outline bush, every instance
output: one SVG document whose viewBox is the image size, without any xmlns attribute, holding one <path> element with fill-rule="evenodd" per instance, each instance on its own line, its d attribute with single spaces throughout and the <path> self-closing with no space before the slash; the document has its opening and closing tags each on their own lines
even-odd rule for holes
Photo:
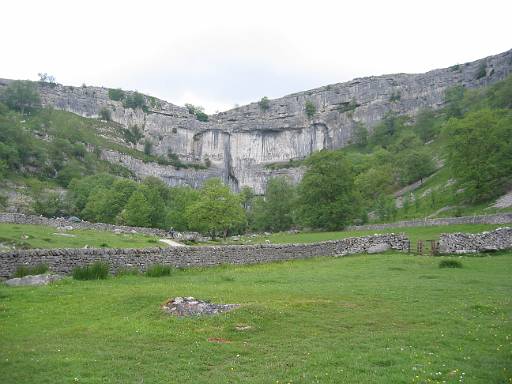
<svg viewBox="0 0 512 384">
<path fill-rule="evenodd" d="M 136 90 L 133 94 L 125 96 L 123 103 L 124 108 L 130 108 L 134 109 L 138 108 L 145 109 L 146 106 L 144 96 L 138 92 Z"/>
<path fill-rule="evenodd" d="M 107 121 L 111 121 L 111 111 L 107 108 L 103 107 L 100 111 L 100 115 L 101 119 Z"/>
<path fill-rule="evenodd" d="M 92 280 L 107 279 L 109 271 L 109 267 L 106 263 L 98 261 L 92 264 L 82 267 L 77 267 L 73 269 L 72 274 L 74 279 L 79 280 Z"/>
<path fill-rule="evenodd" d="M 147 140 L 145 140 L 144 145 L 144 154 L 148 156 L 152 155 L 151 154 L 153 145 L 151 141 Z"/>
<path fill-rule="evenodd" d="M 36 275 L 43 274 L 47 272 L 48 272 L 48 266 L 45 264 L 38 264 L 32 267 L 28 266 L 21 265 L 23 266 L 18 266 L 15 272 L 14 276 L 17 277 L 22 277 L 30 275 Z"/>
<path fill-rule="evenodd" d="M 125 267 L 118 269 L 115 274 L 117 277 L 124 276 L 136 276 L 141 274 L 139 270 L 137 268 L 133 267 Z"/>
<path fill-rule="evenodd" d="M 202 111 L 196 111 L 195 115 L 197 120 L 203 122 L 207 122 L 208 120 L 208 115 Z"/>
<path fill-rule="evenodd" d="M 305 102 L 305 111 L 308 118 L 312 118 L 316 112 L 316 106 L 309 100 Z"/>
<path fill-rule="evenodd" d="M 125 98 L 125 94 L 123 90 L 119 88 L 117 89 L 110 89 L 108 90 L 108 94 L 110 99 L 116 101 L 120 101 L 124 99 Z"/>
<path fill-rule="evenodd" d="M 259 106 L 262 111 L 267 111 L 270 107 L 270 105 L 268 97 L 264 96 L 259 102 Z"/>
<path fill-rule="evenodd" d="M 478 68 L 478 69 L 475 75 L 475 79 L 477 80 L 482 78 L 486 76 L 486 63 L 482 63 Z"/>
<path fill-rule="evenodd" d="M 145 275 L 148 277 L 156 277 L 167 276 L 171 275 L 172 268 L 170 266 L 166 265 L 158 264 L 154 264 L 156 265 L 152 265 L 146 270 Z"/>
<path fill-rule="evenodd" d="M 439 266 L 439 268 L 462 268 L 462 263 L 456 260 L 450 259 L 446 259 L 448 260 L 444 260 L 440 261 Z"/>
</svg>

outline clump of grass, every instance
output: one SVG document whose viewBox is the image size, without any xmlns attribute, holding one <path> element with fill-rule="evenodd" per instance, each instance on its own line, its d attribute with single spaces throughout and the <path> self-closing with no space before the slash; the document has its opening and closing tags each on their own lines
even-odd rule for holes
<svg viewBox="0 0 512 384">
<path fill-rule="evenodd" d="M 440 261 L 439 266 L 439 268 L 462 268 L 462 263 L 459 261 L 451 259 L 446 259 L 448 260 L 444 260 Z"/>
<path fill-rule="evenodd" d="M 158 264 L 154 264 L 156 265 L 152 265 L 146 270 L 145 275 L 149 277 L 154 277 L 169 276 L 171 273 L 172 269 L 170 266 L 166 265 Z"/>
<path fill-rule="evenodd" d="M 48 266 L 45 264 L 37 264 L 37 265 L 30 267 L 32 266 L 26 266 L 24 265 L 18 266 L 15 272 L 15 277 L 23 277 L 29 275 L 36 275 L 43 274 L 47 272 L 48 272 Z"/>
<path fill-rule="evenodd" d="M 92 264 L 82 267 L 78 267 L 74 268 L 72 274 L 74 279 L 79 280 L 91 280 L 106 279 L 108 276 L 109 268 L 108 264 L 99 261 Z"/>
<path fill-rule="evenodd" d="M 232 282 L 236 280 L 235 279 L 233 276 L 223 275 L 221 276 L 221 280 L 228 282 Z"/>
<path fill-rule="evenodd" d="M 115 274 L 115 275 L 119 277 L 122 276 L 128 276 L 139 275 L 142 273 L 135 267 L 125 267 L 118 269 Z"/>
<path fill-rule="evenodd" d="M 155 239 L 148 239 L 147 242 L 150 243 L 156 243 L 159 242 Z"/>
<path fill-rule="evenodd" d="M 104 242 L 99 245 L 101 246 L 99 247 L 108 248 L 111 246 L 107 243 Z"/>
</svg>

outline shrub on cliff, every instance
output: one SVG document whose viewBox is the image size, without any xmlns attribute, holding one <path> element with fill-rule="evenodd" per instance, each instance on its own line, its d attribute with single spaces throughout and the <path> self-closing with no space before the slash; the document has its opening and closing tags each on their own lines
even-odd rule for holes
<svg viewBox="0 0 512 384">
<path fill-rule="evenodd" d="M 312 118 L 315 115 L 316 111 L 316 107 L 314 103 L 312 101 L 308 100 L 305 103 L 305 111 L 308 118 Z"/>
<path fill-rule="evenodd" d="M 268 97 L 264 96 L 259 102 L 259 106 L 262 111 L 267 111 L 270 107 L 270 105 Z"/>
</svg>

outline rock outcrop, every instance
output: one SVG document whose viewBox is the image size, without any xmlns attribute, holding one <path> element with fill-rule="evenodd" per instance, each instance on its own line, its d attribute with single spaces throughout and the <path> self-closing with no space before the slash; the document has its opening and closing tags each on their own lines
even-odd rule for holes
<svg viewBox="0 0 512 384">
<path fill-rule="evenodd" d="M 127 127 L 136 125 L 143 130 L 144 136 L 153 143 L 153 149 L 156 154 L 167 155 L 170 151 L 183 161 L 210 165 L 208 170 L 181 169 L 149 163 L 142 165 L 126 158 L 121 158 L 121 162 L 141 176 L 148 174 L 159 176 L 170 185 L 188 184 L 197 187 L 207 178 L 215 176 L 220 177 L 236 191 L 244 186 L 252 187 L 256 193 L 262 193 L 269 178 L 278 175 L 286 175 L 296 183 L 304 173 L 302 168 L 268 168 L 269 164 L 281 163 L 285 164 L 292 160 L 303 159 L 316 150 L 341 148 L 351 143 L 354 130 L 358 123 L 364 124 L 370 131 L 390 111 L 413 116 L 423 108 L 437 108 L 442 107 L 445 89 L 457 85 L 471 88 L 488 85 L 503 79 L 512 72 L 512 51 L 444 69 L 438 69 L 422 74 L 398 74 L 354 79 L 348 82 L 330 85 L 268 101 L 267 108 L 261 108 L 257 102 L 211 116 L 208 122 L 200 122 L 187 109 L 145 95 L 147 108 L 145 112 L 141 109 L 124 108 L 122 102 L 109 99 L 108 89 L 97 87 L 79 87 L 40 85 L 43 103 L 87 117 L 98 117 L 102 108 L 111 110 L 112 120 Z M 305 105 L 313 103 L 316 112 L 308 118 Z M 104 157 L 113 161 L 119 161 L 119 155 L 108 153 Z M 9 81 L 0 80 L 0 87 Z M 480 73 L 485 68 L 485 77 Z"/>
</svg>

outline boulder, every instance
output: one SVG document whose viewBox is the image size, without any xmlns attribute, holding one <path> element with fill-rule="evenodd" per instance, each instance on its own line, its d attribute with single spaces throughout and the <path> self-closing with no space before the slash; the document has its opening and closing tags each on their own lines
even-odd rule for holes
<svg viewBox="0 0 512 384">
<path fill-rule="evenodd" d="M 368 254 L 372 254 L 385 252 L 389 250 L 390 248 L 389 244 L 383 243 L 379 243 L 368 247 L 367 252 Z"/>
<path fill-rule="evenodd" d="M 46 285 L 55 281 L 62 279 L 64 277 L 56 274 L 41 274 L 39 275 L 29 275 L 19 278 L 15 278 L 4 281 L 6 285 L 13 286 L 27 286 Z"/>
</svg>

